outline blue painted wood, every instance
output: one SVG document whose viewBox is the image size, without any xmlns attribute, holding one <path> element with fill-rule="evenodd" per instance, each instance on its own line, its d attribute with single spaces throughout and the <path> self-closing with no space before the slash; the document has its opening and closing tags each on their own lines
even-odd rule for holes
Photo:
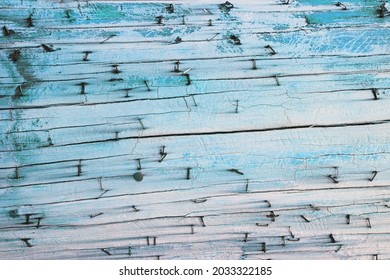
<svg viewBox="0 0 390 280">
<path fill-rule="evenodd" d="M 105 1 L 21 1 L 0 0 L 0 74 L 0 259 L 374 259 L 388 259 L 390 194 L 389 139 L 387 132 L 389 124 L 389 18 L 380 1 L 348 0 L 338 4 L 328 1 L 299 0 L 286 4 L 279 0 L 241 1 L 230 11 L 214 1 L 174 1 L 174 13 L 167 9 L 169 2 Z"/>
</svg>

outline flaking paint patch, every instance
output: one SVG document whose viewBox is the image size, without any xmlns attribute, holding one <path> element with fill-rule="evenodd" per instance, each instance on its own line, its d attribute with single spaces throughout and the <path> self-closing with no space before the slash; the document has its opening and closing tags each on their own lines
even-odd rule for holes
<svg viewBox="0 0 390 280">
<path fill-rule="evenodd" d="M 264 34 L 259 36 L 260 42 L 268 42 L 276 45 L 276 48 L 282 49 L 284 53 L 288 53 L 297 56 L 301 56 L 305 54 L 321 54 L 325 53 L 332 54 L 365 54 L 374 51 L 379 48 L 383 51 L 389 48 L 387 43 L 386 45 L 386 39 L 390 34 L 388 29 L 382 29 L 374 30 L 370 29 L 364 30 L 333 30 L 329 31 L 312 29 L 314 30 L 300 31 L 284 34 Z M 321 37 L 321 41 L 317 39 Z"/>
</svg>

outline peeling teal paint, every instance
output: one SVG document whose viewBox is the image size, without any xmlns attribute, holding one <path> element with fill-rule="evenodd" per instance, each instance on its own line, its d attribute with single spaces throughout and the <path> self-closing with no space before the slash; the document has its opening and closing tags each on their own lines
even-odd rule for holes
<svg viewBox="0 0 390 280">
<path fill-rule="evenodd" d="M 182 28 L 164 27 L 156 29 L 151 28 L 143 29 L 137 29 L 135 30 L 136 32 L 141 34 L 143 37 L 148 38 L 169 37 L 176 35 L 179 36 L 184 36 L 198 31 L 202 28 L 198 26 L 183 26 Z"/>
<path fill-rule="evenodd" d="M 278 34 L 274 35 L 266 34 L 260 36 L 261 41 L 272 43 L 276 43 L 278 47 L 283 49 L 286 48 L 290 52 L 294 52 L 297 54 L 303 55 L 306 53 L 314 53 L 318 54 L 343 52 L 348 54 L 355 53 L 361 53 L 363 54 L 375 51 L 375 49 L 388 49 L 387 39 L 390 35 L 390 31 L 387 29 L 368 29 L 356 31 L 333 30 L 329 32 L 325 31 L 300 31 L 287 34 Z M 322 36 L 323 34 L 322 40 L 317 40 L 318 36 Z"/>
</svg>

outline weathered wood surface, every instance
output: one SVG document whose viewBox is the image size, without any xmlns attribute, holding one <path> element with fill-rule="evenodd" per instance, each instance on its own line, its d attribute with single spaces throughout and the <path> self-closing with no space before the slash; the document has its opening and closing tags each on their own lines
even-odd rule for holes
<svg viewBox="0 0 390 280">
<path fill-rule="evenodd" d="M 217 1 L 98 1 L 0 0 L 0 51 L 0 259 L 390 259 L 390 133 L 390 80 L 390 17 L 386 6 L 376 0 L 321 1 L 308 0 L 288 1 L 237 1 L 231 10 Z M 137 183 L 133 175 L 140 171 L 145 178 Z M 164 22 L 158 23 L 157 16 L 164 16 Z M 175 11 L 168 9 L 171 2 Z"/>
</svg>

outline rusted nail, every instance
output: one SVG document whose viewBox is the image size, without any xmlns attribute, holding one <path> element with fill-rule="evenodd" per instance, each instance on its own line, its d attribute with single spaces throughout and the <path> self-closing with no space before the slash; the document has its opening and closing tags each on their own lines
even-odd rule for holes
<svg viewBox="0 0 390 280">
<path fill-rule="evenodd" d="M 337 242 L 334 237 L 333 234 L 330 234 L 329 237 L 330 238 L 332 243 L 337 243 Z"/>
<path fill-rule="evenodd" d="M 269 225 L 270 224 L 266 224 L 256 223 L 256 226 L 264 227 L 268 227 Z"/>
<path fill-rule="evenodd" d="M 385 16 L 385 6 L 383 5 L 381 5 L 378 11 L 379 15 L 380 18 L 384 18 Z"/>
<path fill-rule="evenodd" d="M 171 43 L 176 44 L 178 44 L 182 42 L 182 38 L 178 36 L 177 36 L 173 42 Z"/>
<path fill-rule="evenodd" d="M 301 218 L 305 220 L 306 222 L 310 223 L 310 219 L 309 221 L 304 215 L 301 215 Z"/>
<path fill-rule="evenodd" d="M 25 222 L 22 224 L 32 224 L 30 221 L 30 216 L 31 218 L 32 214 L 25 214 Z"/>
<path fill-rule="evenodd" d="M 145 130 L 146 129 L 143 123 L 141 118 L 138 118 L 138 120 L 143 130 Z"/>
<path fill-rule="evenodd" d="M 230 37 L 229 37 L 233 44 L 237 45 L 241 45 L 241 42 L 239 38 L 237 37 L 239 36 L 234 35 L 230 35 Z"/>
<path fill-rule="evenodd" d="M 167 11 L 170 13 L 174 13 L 175 12 L 174 5 L 173 4 L 169 4 L 168 8 L 167 6 Z"/>
<path fill-rule="evenodd" d="M 81 86 L 81 90 L 80 94 L 84 94 L 82 95 L 86 94 L 86 87 L 87 83 L 85 82 L 81 82 L 79 85 Z"/>
<path fill-rule="evenodd" d="M 65 18 L 69 18 L 68 19 L 71 17 L 70 12 L 71 14 L 71 10 L 65 10 Z"/>
<path fill-rule="evenodd" d="M 328 175 L 328 176 L 333 182 L 334 183 L 336 184 L 340 182 L 336 179 L 338 178 L 331 175 Z"/>
<path fill-rule="evenodd" d="M 245 191 L 248 192 L 249 184 L 249 179 L 246 179 Z"/>
<path fill-rule="evenodd" d="M 194 95 L 189 95 L 191 96 L 194 103 L 194 106 L 197 107 L 198 106 L 195 99 Z"/>
<path fill-rule="evenodd" d="M 378 173 L 377 171 L 374 171 L 372 172 L 373 174 L 372 178 L 371 178 L 368 180 L 372 182 L 374 180 Z"/>
<path fill-rule="evenodd" d="M 37 224 L 36 228 L 40 228 L 41 226 L 41 221 L 43 218 L 42 217 L 38 217 L 37 219 L 36 217 L 37 223 Z"/>
<path fill-rule="evenodd" d="M 158 16 L 156 17 L 157 23 L 157 24 L 161 24 L 160 25 L 164 23 L 164 17 L 162 16 Z"/>
<path fill-rule="evenodd" d="M 370 218 L 366 218 L 367 226 L 368 228 L 372 228 Z"/>
<path fill-rule="evenodd" d="M 371 89 L 372 92 L 374 96 L 374 100 L 378 100 L 378 89 L 373 89 L 375 88 Z"/>
<path fill-rule="evenodd" d="M 264 200 L 264 201 L 268 206 L 270 209 L 272 207 L 271 203 L 267 200 Z"/>
<path fill-rule="evenodd" d="M 236 106 L 235 113 L 238 113 L 239 111 L 239 100 L 236 100 Z"/>
<path fill-rule="evenodd" d="M 44 50 L 46 52 L 54 52 L 55 50 L 53 46 L 54 45 L 41 44 L 41 46 Z"/>
<path fill-rule="evenodd" d="M 119 139 L 119 133 L 117 130 L 115 133 L 115 140 L 118 141 Z"/>
<path fill-rule="evenodd" d="M 4 36 L 10 36 L 14 34 L 15 33 L 14 30 L 9 29 L 5 26 L 2 27 Z"/>
<path fill-rule="evenodd" d="M 227 1 L 223 4 L 226 6 L 230 8 L 234 8 L 234 6 L 231 2 Z"/>
<path fill-rule="evenodd" d="M 234 6 L 231 2 L 227 1 L 225 3 L 221 4 L 219 4 L 219 6 L 220 10 L 227 13 L 230 12 L 231 9 L 235 7 Z"/>
<path fill-rule="evenodd" d="M 175 63 L 174 69 L 175 70 L 173 71 L 177 73 L 180 72 L 180 62 L 178 59 Z"/>
<path fill-rule="evenodd" d="M 203 203 L 207 201 L 207 199 L 203 198 L 199 198 L 201 199 L 196 199 L 190 200 L 196 204 Z"/>
<path fill-rule="evenodd" d="M 185 25 L 186 24 L 185 17 L 183 14 L 182 19 L 182 24 Z"/>
<path fill-rule="evenodd" d="M 190 225 L 191 229 L 191 234 L 194 234 L 194 225 Z"/>
<path fill-rule="evenodd" d="M 100 213 L 89 215 L 90 218 L 94 218 L 98 216 L 103 215 L 103 214 L 101 211 Z"/>
<path fill-rule="evenodd" d="M 205 8 L 202 10 L 211 15 L 212 15 L 212 13 L 209 9 Z"/>
<path fill-rule="evenodd" d="M 128 248 L 128 255 L 131 256 L 132 254 L 131 249 L 133 248 L 129 247 Z"/>
<path fill-rule="evenodd" d="M 337 254 L 339 252 L 342 247 L 342 245 L 340 245 L 335 251 Z"/>
<path fill-rule="evenodd" d="M 386 0 L 380 7 L 378 11 L 379 15 L 380 18 L 384 18 L 387 10 L 385 4 L 386 6 Z"/>
<path fill-rule="evenodd" d="M 26 19 L 27 23 L 27 27 L 33 27 L 34 26 L 33 21 L 32 14 L 30 14 L 30 16 Z"/>
<path fill-rule="evenodd" d="M 123 81 L 123 78 L 112 78 L 107 81 L 111 82 Z"/>
<path fill-rule="evenodd" d="M 300 238 L 290 237 L 285 239 L 289 240 L 287 241 L 295 242 L 299 242 L 300 240 Z"/>
<path fill-rule="evenodd" d="M 99 177 L 98 179 L 98 183 L 101 191 L 102 190 L 103 191 L 104 190 L 102 181 L 102 177 Z"/>
<path fill-rule="evenodd" d="M 257 64 L 255 59 L 251 59 L 252 63 L 252 69 L 255 70 L 257 69 Z"/>
<path fill-rule="evenodd" d="M 21 215 L 19 214 L 17 209 L 13 209 L 9 211 L 8 210 L 8 214 L 12 219 L 13 217 L 13 219 L 18 217 Z"/>
<path fill-rule="evenodd" d="M 320 210 L 320 207 L 316 206 L 312 204 L 309 205 L 313 210 L 318 211 Z"/>
<path fill-rule="evenodd" d="M 108 255 L 113 255 L 106 249 L 101 249 L 101 251 Z"/>
<path fill-rule="evenodd" d="M 141 159 L 136 159 L 138 164 L 137 169 L 138 170 L 142 170 Z"/>
<path fill-rule="evenodd" d="M 272 212 L 271 210 L 270 214 L 269 214 L 265 217 L 271 218 L 271 221 L 274 222 L 275 222 L 275 218 L 279 217 L 279 215 L 276 215 L 273 210 Z"/>
<path fill-rule="evenodd" d="M 271 51 L 271 55 L 275 55 L 276 53 L 276 52 L 273 48 L 272 46 L 268 45 L 264 47 L 267 49 L 270 49 Z"/>
<path fill-rule="evenodd" d="M 189 180 L 191 179 L 191 168 L 187 168 L 187 174 L 186 179 Z"/>
<path fill-rule="evenodd" d="M 248 241 L 248 237 L 249 233 L 244 233 L 244 240 L 242 241 L 247 242 Z"/>
<path fill-rule="evenodd" d="M 191 85 L 191 83 L 190 74 L 188 73 L 184 73 L 182 74 L 186 77 L 187 81 L 186 85 Z"/>
<path fill-rule="evenodd" d="M 121 72 L 118 68 L 119 65 L 115 65 L 117 64 L 113 65 L 112 66 L 113 70 L 112 68 L 112 73 L 116 74 L 120 74 Z"/>
<path fill-rule="evenodd" d="M 91 53 L 92 55 L 92 51 L 84 51 L 83 54 L 84 54 L 83 61 L 89 61 L 89 58 L 88 58 Z"/>
<path fill-rule="evenodd" d="M 267 246 L 266 242 L 263 242 L 262 245 L 262 250 L 265 254 L 267 251 Z"/>
<path fill-rule="evenodd" d="M 133 208 L 135 212 L 139 212 L 140 210 L 134 205 L 130 206 Z"/>
<path fill-rule="evenodd" d="M 279 80 L 278 76 L 275 75 L 274 78 L 276 82 L 276 85 L 279 86 L 281 85 Z"/>
<path fill-rule="evenodd" d="M 153 244 L 155 247 L 156 243 L 156 237 L 148 237 L 150 236 L 146 237 L 147 245 L 147 246 L 151 246 Z"/>
<path fill-rule="evenodd" d="M 373 260 L 378 260 L 379 258 L 378 259 L 378 254 L 374 254 L 373 256 Z"/>
<path fill-rule="evenodd" d="M 47 141 L 48 142 L 47 146 L 49 146 L 49 147 L 54 145 L 52 140 L 51 136 L 48 136 Z"/>
<path fill-rule="evenodd" d="M 31 238 L 21 238 L 20 240 L 24 242 L 25 243 L 27 247 L 33 247 L 33 246 L 30 242 Z"/>
<path fill-rule="evenodd" d="M 191 67 L 189 68 L 184 71 L 183 70 L 183 74 L 187 74 L 193 69 Z"/>
<path fill-rule="evenodd" d="M 165 151 L 165 146 L 164 146 L 161 148 L 160 149 L 159 153 L 161 158 L 160 158 L 159 162 L 162 162 L 165 158 L 167 155 L 167 153 Z"/>
<path fill-rule="evenodd" d="M 351 217 L 350 213 L 349 215 L 348 213 L 346 216 L 346 221 L 347 225 L 350 225 Z"/>
<path fill-rule="evenodd" d="M 338 7 L 342 7 L 342 10 L 347 10 L 347 8 L 343 3 L 340 2 L 336 3 L 337 8 Z"/>
<path fill-rule="evenodd" d="M 144 80 L 144 82 L 146 86 L 148 91 L 151 91 L 151 89 L 148 81 L 146 80 Z"/>
<path fill-rule="evenodd" d="M 20 173 L 19 167 L 17 165 L 15 168 L 15 174 L 14 179 L 20 179 L 21 178 Z"/>
<path fill-rule="evenodd" d="M 199 216 L 199 219 L 202 227 L 206 227 L 204 220 L 204 216 Z"/>
<path fill-rule="evenodd" d="M 309 25 L 311 24 L 310 20 L 306 15 L 304 16 L 306 24 Z"/>
<path fill-rule="evenodd" d="M 113 34 L 111 35 L 104 40 L 99 43 L 100 44 L 102 44 L 106 42 L 117 35 Z"/>
<path fill-rule="evenodd" d="M 128 88 L 124 89 L 126 94 L 125 95 L 126 98 L 130 97 L 129 96 L 129 91 L 134 90 L 131 88 Z"/>
<path fill-rule="evenodd" d="M 228 169 L 229 172 L 232 172 L 240 175 L 244 175 L 245 174 L 237 169 L 233 169 L 235 168 L 231 169 Z"/>
<path fill-rule="evenodd" d="M 289 228 L 289 232 L 292 238 L 295 238 L 295 236 L 292 232 L 290 225 Z"/>
<path fill-rule="evenodd" d="M 82 168 L 81 164 L 82 160 L 80 159 L 78 164 L 77 167 L 77 176 L 81 176 L 82 172 Z"/>
<path fill-rule="evenodd" d="M 212 19 L 209 19 L 208 22 L 208 26 L 213 26 Z"/>
<path fill-rule="evenodd" d="M 15 88 L 15 93 L 12 97 L 12 99 L 21 99 L 19 98 L 23 96 L 23 92 L 22 85 L 20 85 Z"/>
</svg>

